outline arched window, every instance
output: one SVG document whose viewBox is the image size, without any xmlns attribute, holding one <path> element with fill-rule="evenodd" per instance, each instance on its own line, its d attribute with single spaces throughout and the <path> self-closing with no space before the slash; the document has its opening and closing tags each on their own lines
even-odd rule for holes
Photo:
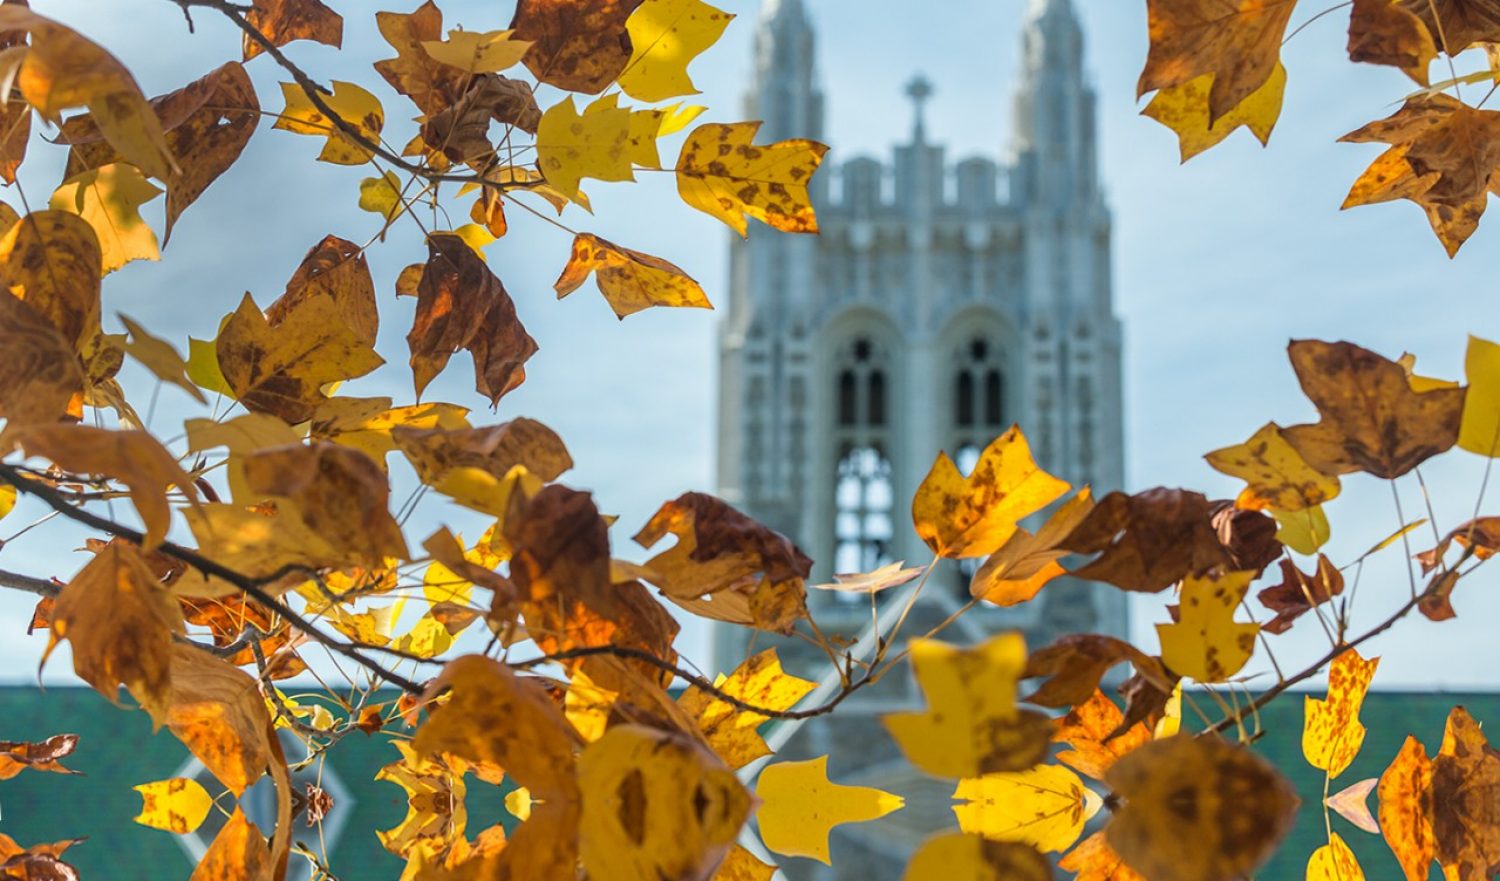
<svg viewBox="0 0 1500 881">
<path fill-rule="evenodd" d="M 887 348 L 869 336 L 855 336 L 835 352 L 836 417 L 833 435 L 836 465 L 834 483 L 834 570 L 838 573 L 865 572 L 891 562 L 891 547 L 894 536 L 894 514 L 895 494 L 890 457 L 890 364 Z"/>
</svg>

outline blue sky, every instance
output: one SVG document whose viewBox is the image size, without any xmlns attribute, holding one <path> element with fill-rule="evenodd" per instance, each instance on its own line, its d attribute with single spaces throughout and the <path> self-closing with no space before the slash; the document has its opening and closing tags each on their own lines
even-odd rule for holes
<svg viewBox="0 0 1500 881">
<path fill-rule="evenodd" d="M 1338 212 L 1343 195 L 1379 146 L 1336 144 L 1336 137 L 1393 110 L 1412 85 L 1393 70 L 1349 64 L 1342 54 L 1347 11 L 1324 16 L 1290 42 L 1284 54 L 1290 77 L 1285 114 L 1268 150 L 1241 131 L 1219 148 L 1180 167 L 1173 134 L 1139 115 L 1134 85 L 1146 51 L 1144 0 L 1084 1 L 1089 69 L 1099 92 L 1102 172 L 1116 218 L 1115 297 L 1126 328 L 1128 479 L 1131 487 L 1188 486 L 1226 497 L 1239 487 L 1202 463 L 1202 453 L 1245 438 L 1268 419 L 1291 423 L 1314 418 L 1284 358 L 1291 337 L 1348 338 L 1393 357 L 1412 350 L 1425 372 L 1459 378 L 1466 333 L 1500 338 L 1493 282 L 1485 271 L 1500 240 L 1500 218 L 1486 221 L 1456 260 L 1448 260 L 1417 208 L 1405 203 Z M 527 385 L 502 401 L 496 420 L 527 414 L 549 423 L 567 439 L 579 467 L 565 479 L 596 492 L 602 509 L 622 515 L 620 546 L 665 498 L 712 486 L 715 314 L 657 309 L 619 323 L 590 286 L 557 303 L 550 286 L 568 256 L 569 236 L 529 217 L 513 216 L 511 233 L 487 251 L 542 351 L 529 363 Z M 928 111 L 928 132 L 956 158 L 1005 152 L 1025 0 L 945 0 L 914 21 L 911 3 L 897 0 L 807 0 L 817 25 L 832 161 L 886 152 L 909 134 L 911 113 L 901 85 L 920 70 L 938 87 Z M 362 242 L 378 229 L 378 219 L 354 208 L 364 170 L 313 164 L 319 142 L 269 129 L 259 130 L 239 164 L 187 212 L 160 264 L 132 264 L 105 282 L 105 315 L 124 311 L 180 345 L 188 334 L 206 338 L 247 289 L 264 305 L 276 296 L 306 250 L 329 232 Z M 35 9 L 76 26 L 124 59 L 149 95 L 171 90 L 238 55 L 238 35 L 207 11 L 195 11 L 199 34 L 187 36 L 181 10 L 167 0 L 34 0 Z M 673 260 L 702 282 L 712 300 L 726 300 L 727 230 L 678 201 L 669 175 L 643 175 L 640 184 L 591 186 L 595 215 L 564 218 L 579 228 Z M 1376 686 L 1489 687 L 1500 653 L 1485 625 L 1500 614 L 1493 574 L 1483 570 L 1457 593 L 1458 620 L 1439 625 L 1417 620 L 1374 644 L 1385 658 Z M 350 79 L 374 90 L 385 104 L 391 139 L 404 141 L 414 107 L 386 88 L 367 64 L 389 54 L 373 28 L 375 8 L 410 11 L 416 0 L 334 3 L 347 17 L 344 53 L 297 43 L 292 55 L 320 79 Z M 411 401 L 403 338 L 412 306 L 388 295 L 396 271 L 424 256 L 419 232 L 406 227 L 369 254 L 382 297 L 382 350 L 392 364 L 347 390 Z M 713 121 L 733 121 L 748 81 L 756 2 L 727 0 L 720 5 L 739 15 L 719 45 L 691 69 Z M 1393 530 L 1397 521 L 1388 485 L 1357 478 L 1329 509 L 1335 523 L 1330 555 L 1343 562 Z M 50 524 L 0 551 L 0 567 L 65 577 L 81 565 L 73 532 Z M 1484 462 L 1464 452 L 1425 471 L 1440 526 L 1450 528 L 1471 513 Z M 1406 597 L 1407 576 L 1394 549 L 1364 573 L 1354 625 L 1376 621 Z M 29 680 L 45 640 L 13 636 L 29 602 L 0 594 L 0 677 Z M 33 205 L 59 180 L 62 152 L 35 142 L 23 179 Z M 447 22 L 485 31 L 508 23 L 510 3 L 448 1 Z M 485 419 L 462 355 L 425 397 L 469 404 Z M 1284 668 L 1327 648 L 1312 622 L 1272 642 Z M 1152 650 L 1164 600 L 1152 596 L 1136 603 L 1136 640 Z M 249 65 L 268 109 L 279 107 L 274 63 L 263 57 Z M 166 388 L 155 416 L 159 432 L 188 412 L 184 395 Z M 479 523 L 456 508 L 428 504 L 421 516 L 473 531 Z M 1409 478 L 1400 486 L 1409 518 L 1424 502 Z M 33 509 L 8 517 L 0 535 L 10 535 Z M 701 627 L 684 635 L 690 655 L 703 645 Z M 1308 1 L 1295 24 L 1324 8 Z M 1431 532 L 1421 531 L 1413 549 L 1430 545 Z"/>
</svg>

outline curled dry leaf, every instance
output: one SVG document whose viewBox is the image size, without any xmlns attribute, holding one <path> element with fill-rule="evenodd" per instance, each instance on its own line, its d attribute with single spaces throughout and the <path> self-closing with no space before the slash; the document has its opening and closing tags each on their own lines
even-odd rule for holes
<svg viewBox="0 0 1500 881">
<path fill-rule="evenodd" d="M 1027 667 L 1024 638 L 1018 633 L 1000 634 L 969 650 L 928 639 L 912 641 L 910 652 L 914 674 L 925 695 L 927 706 L 923 711 L 884 715 L 884 724 L 910 761 L 926 772 L 940 777 L 969 778 L 991 773 L 1024 770 L 1044 759 L 1050 743 L 1051 724 L 1043 714 L 1017 706 L 1018 681 Z"/>
<path fill-rule="evenodd" d="M 423 482 L 459 503 L 497 517 L 508 514 L 510 493 L 516 481 L 509 478 L 517 468 L 536 485 L 528 491 L 534 493 L 541 483 L 550 482 L 572 467 L 573 462 L 560 437 L 548 427 L 537 421 L 522 417 L 498 425 L 475 428 L 438 428 L 396 427 L 391 430 L 390 437 L 412 465 Z"/>
<path fill-rule="evenodd" d="M 1283 545 L 1278 536 L 1278 524 L 1275 518 L 1262 511 L 1248 510 L 1226 501 L 1211 503 L 1211 522 L 1221 545 L 1229 556 L 1229 569 L 1253 572 L 1257 578 L 1269 564 L 1283 555 Z"/>
<path fill-rule="evenodd" d="M 633 539 L 648 550 L 669 533 L 676 537 L 677 544 L 646 561 L 647 579 L 673 601 L 698 614 L 789 635 L 796 621 L 807 616 L 805 581 L 813 564 L 790 540 L 710 495 L 689 492 L 663 505 Z"/>
<path fill-rule="evenodd" d="M 255 0 L 252 8 L 245 13 L 246 20 L 275 46 L 280 47 L 297 40 L 309 40 L 337 48 L 342 46 L 343 18 L 318 0 Z M 264 51 L 260 43 L 247 34 L 243 38 L 243 59 L 247 61 Z"/>
<path fill-rule="evenodd" d="M 747 233 L 747 218 L 755 218 L 785 233 L 814 233 L 819 229 L 807 185 L 829 147 L 807 139 L 793 139 L 760 146 L 752 144 L 761 122 L 746 122 L 729 124 L 704 124 L 691 131 L 683 145 L 676 167 L 679 194 L 687 204 L 717 218 L 744 237 Z"/>
<path fill-rule="evenodd" d="M 178 603 L 144 562 L 137 547 L 125 542 L 109 542 L 60 592 L 52 615 L 49 644 L 42 663 L 61 640 L 70 642 L 75 673 L 116 704 L 120 685 L 125 685 L 157 725 L 170 721 L 174 673 L 173 636 L 185 630 Z"/>
<path fill-rule="evenodd" d="M 520 385 L 525 379 L 524 363 L 537 351 L 537 344 L 524 329 L 516 315 L 515 305 L 499 280 L 472 248 L 456 235 L 441 233 L 428 236 L 429 257 L 417 286 L 418 301 L 415 321 L 407 336 L 416 391 L 418 396 L 446 365 L 453 354 L 465 348 L 474 356 L 476 389 L 494 404 L 504 395 Z"/>
<path fill-rule="evenodd" d="M 968 477 L 963 475 L 948 454 L 941 452 L 915 494 L 912 505 L 913 521 L 918 535 L 941 557 L 960 558 L 986 556 L 999 550 L 1017 531 L 1019 522 L 1062 496 L 1070 486 L 1037 466 L 1025 436 L 1014 426 L 992 441 L 983 451 Z"/>
<path fill-rule="evenodd" d="M 903 807 L 903 799 L 878 789 L 832 783 L 827 776 L 827 755 L 808 760 L 770 764 L 761 771 L 755 792 L 761 803 L 755 812 L 762 840 L 768 849 L 777 854 L 811 858 L 829 865 L 828 835 L 835 826 L 877 819 Z"/>
<path fill-rule="evenodd" d="M 1182 490 L 1157 488 L 1132 495 L 1116 492 L 1106 495 L 1062 542 L 1060 548 L 1077 553 L 1099 553 L 1099 557 L 1072 572 L 1079 578 L 1102 581 L 1130 591 L 1159 592 L 1189 575 L 1201 574 L 1229 562 L 1212 523 L 1210 502 L 1201 494 Z"/>
<path fill-rule="evenodd" d="M 1308 695 L 1305 699 L 1305 718 L 1302 741 L 1303 755 L 1312 766 L 1326 771 L 1331 780 L 1345 771 L 1357 755 L 1363 743 L 1366 729 L 1357 716 L 1380 658 L 1364 659 L 1352 647 L 1339 655 L 1330 665 L 1327 698 L 1319 699 Z"/>
<path fill-rule="evenodd" d="M 530 41 L 532 45 L 524 57 L 524 64 L 539 81 L 566 90 L 595 94 L 603 90 L 619 76 L 631 58 L 633 48 L 627 22 L 642 0 L 519 0 L 510 26 L 516 39 Z"/>
<path fill-rule="evenodd" d="M 1440 47 L 1446 54 L 1455 55 L 1475 44 L 1500 42 L 1500 8 L 1489 0 L 1404 0 L 1395 0 L 1396 4 L 1419 17 L 1430 33 L 1440 40 Z"/>
<path fill-rule="evenodd" d="M 1109 669 L 1120 663 L 1129 662 L 1139 671 L 1150 671 L 1153 679 L 1164 693 L 1170 693 L 1173 684 L 1162 669 L 1159 661 L 1150 657 L 1130 643 L 1111 636 L 1095 634 L 1070 634 L 1031 654 L 1028 659 L 1023 678 L 1044 677 L 1048 678 L 1025 700 L 1036 705 L 1057 708 L 1084 705 L 1098 689 L 1100 682 Z"/>
<path fill-rule="evenodd" d="M 1268 858 L 1291 828 L 1299 802 L 1294 789 L 1267 761 L 1245 747 L 1232 745 L 1215 736 L 1179 735 L 1146 743 L 1114 764 L 1104 781 L 1124 803 L 1104 831 L 1108 844 L 1131 868 L 1153 881 L 1224 881 L 1248 876 Z M 1194 806 L 1190 813 L 1180 809 L 1185 804 Z"/>
<path fill-rule="evenodd" d="M 1058 753 L 1057 760 L 1096 780 L 1102 780 L 1110 767 L 1119 759 L 1152 738 L 1152 729 L 1142 721 L 1124 728 L 1124 716 L 1119 707 L 1101 691 L 1096 690 L 1088 700 L 1073 707 L 1065 717 L 1057 722 L 1052 737 L 1054 743 L 1067 744 L 1071 749 Z"/>
<path fill-rule="evenodd" d="M 591 234 L 576 235 L 569 261 L 554 286 L 560 300 L 579 288 L 591 273 L 595 274 L 599 289 L 618 317 L 622 318 L 653 306 L 712 308 L 701 287 L 680 268 L 665 260 L 620 246 Z"/>
<path fill-rule="evenodd" d="M 1263 606 L 1276 613 L 1274 618 L 1263 625 L 1265 631 L 1277 634 L 1287 632 L 1299 617 L 1342 593 L 1345 584 L 1342 572 L 1324 555 L 1319 553 L 1314 573 L 1303 574 L 1291 559 L 1281 560 L 1282 582 L 1263 589 L 1256 595 Z"/>
<path fill-rule="evenodd" d="M 1425 87 L 1429 85 L 1428 68 L 1439 52 L 1434 37 L 1420 16 L 1396 0 L 1354 0 L 1348 34 L 1348 54 L 1351 61 L 1385 65 L 1398 68 L 1418 84 Z"/>
<path fill-rule="evenodd" d="M 81 774 L 60 764 L 62 759 L 74 752 L 79 742 L 79 736 L 74 734 L 57 734 L 39 742 L 24 742 L 0 741 L 0 780 L 9 780 L 26 769 L 66 774 Z"/>
<path fill-rule="evenodd" d="M 586 747 L 577 761 L 582 801 L 579 843 L 582 868 L 593 877 L 638 881 L 656 881 L 667 878 L 706 879 L 734 842 L 751 808 L 751 796 L 735 775 L 712 752 L 690 738 L 637 725 L 622 725 L 611 728 L 602 738 Z"/>
</svg>

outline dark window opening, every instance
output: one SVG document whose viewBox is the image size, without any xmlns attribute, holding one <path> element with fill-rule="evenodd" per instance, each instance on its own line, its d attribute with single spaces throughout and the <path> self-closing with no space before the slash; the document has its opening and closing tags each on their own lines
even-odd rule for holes
<svg viewBox="0 0 1500 881">
<path fill-rule="evenodd" d="M 857 423 L 856 378 L 852 371 L 846 370 L 839 375 L 838 409 L 840 425 L 849 426 Z"/>
<path fill-rule="evenodd" d="M 972 426 L 974 422 L 974 382 L 972 374 L 967 370 L 962 370 L 957 377 L 955 394 L 956 398 L 956 423 L 960 426 Z"/>
<path fill-rule="evenodd" d="M 996 370 L 990 370 L 985 376 L 985 420 L 988 425 L 995 426 L 1002 424 L 1002 384 L 1000 372 Z"/>
<path fill-rule="evenodd" d="M 870 374 L 868 382 L 869 392 L 869 424 L 873 426 L 883 426 L 886 422 L 885 378 L 882 371 L 876 370 Z"/>
</svg>

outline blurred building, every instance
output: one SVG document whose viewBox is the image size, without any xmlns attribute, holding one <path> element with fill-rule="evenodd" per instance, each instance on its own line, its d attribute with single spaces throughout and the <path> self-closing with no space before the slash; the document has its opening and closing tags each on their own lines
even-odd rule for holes
<svg viewBox="0 0 1500 881">
<path fill-rule="evenodd" d="M 919 566 L 932 556 L 912 529 L 908 503 L 941 449 L 968 471 L 986 444 L 1014 423 L 1022 426 L 1042 467 L 1099 495 L 1123 484 L 1121 329 L 1112 304 L 1111 219 L 1098 178 L 1094 95 L 1084 71 L 1084 36 L 1072 0 L 1030 0 L 1018 54 L 1021 76 L 1014 102 L 1013 141 L 1004 156 L 949 160 L 923 108 L 934 86 L 918 75 L 905 90 L 914 110 L 910 134 L 889 158 L 843 156 L 837 144 L 812 184 L 822 234 L 796 237 L 759 227 L 731 246 L 731 298 L 720 335 L 719 494 L 792 539 L 816 561 L 815 578 L 868 570 L 900 559 Z M 793 870 L 792 878 L 898 878 L 905 853 L 936 824 L 952 823 L 945 804 L 952 784 L 920 779 L 903 761 L 875 716 L 918 700 L 908 676 L 893 676 L 842 706 L 837 718 L 807 724 L 784 748 L 789 757 L 832 754 L 830 767 L 848 778 L 901 791 L 916 801 L 873 833 L 868 825 L 855 830 L 866 858 L 849 857 L 835 870 Z M 756 77 L 746 116 L 764 120 L 763 140 L 821 136 L 828 97 L 819 88 L 814 27 L 804 0 L 766 0 L 756 40 Z M 1126 597 L 1107 586 L 1055 581 L 1037 600 L 1012 609 L 975 608 L 948 635 L 968 643 L 998 629 L 1024 628 L 1033 647 L 1071 631 L 1128 635 Z M 716 632 L 715 663 L 726 672 L 755 650 L 776 643 L 787 666 L 808 677 L 827 669 L 827 655 L 801 641 L 776 641 L 727 625 Z M 935 572 L 904 632 L 920 635 L 967 602 L 972 562 Z M 823 630 L 852 638 L 871 623 L 869 600 L 814 591 L 809 603 Z"/>
</svg>

